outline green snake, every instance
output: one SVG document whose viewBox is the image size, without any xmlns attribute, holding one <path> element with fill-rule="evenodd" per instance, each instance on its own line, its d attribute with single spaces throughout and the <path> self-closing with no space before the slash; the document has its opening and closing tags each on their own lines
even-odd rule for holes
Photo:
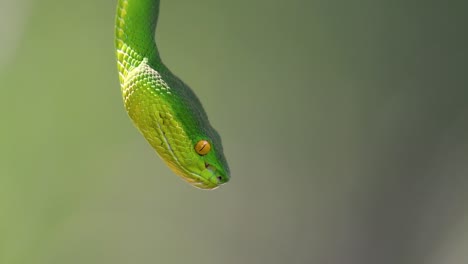
<svg viewBox="0 0 468 264">
<path fill-rule="evenodd" d="M 230 180 L 229 168 L 223 153 L 223 149 L 220 136 L 210 124 L 207 116 L 199 100 L 191 89 L 168 69 L 161 60 L 155 41 L 155 32 L 159 10 L 159 0 L 118 0 L 115 31 L 115 42 L 119 77 L 124 104 L 127 112 L 134 124 L 149 143 L 166 163 L 175 173 L 194 186 L 203 189 L 213 189 Z"/>
</svg>

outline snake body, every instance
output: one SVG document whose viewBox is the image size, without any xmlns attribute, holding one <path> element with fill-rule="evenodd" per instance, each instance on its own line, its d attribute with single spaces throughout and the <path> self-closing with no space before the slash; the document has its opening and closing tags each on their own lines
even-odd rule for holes
<svg viewBox="0 0 468 264">
<path fill-rule="evenodd" d="M 118 0 L 115 35 L 115 42 L 119 77 L 125 109 L 135 125 L 149 143 L 172 170 L 192 185 L 204 189 L 212 189 L 228 181 L 230 177 L 228 165 L 224 156 L 220 136 L 210 124 L 207 116 L 199 100 L 191 89 L 168 69 L 161 60 L 155 41 L 155 32 L 159 10 L 159 0 Z"/>
</svg>

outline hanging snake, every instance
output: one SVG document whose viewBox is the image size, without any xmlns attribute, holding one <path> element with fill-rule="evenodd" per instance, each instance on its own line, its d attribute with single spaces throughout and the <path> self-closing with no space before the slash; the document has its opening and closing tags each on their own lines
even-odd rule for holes
<svg viewBox="0 0 468 264">
<path fill-rule="evenodd" d="M 213 189 L 230 180 L 229 168 L 224 155 L 220 137 L 216 130 L 212 127 L 204 110 L 199 100 L 192 90 L 166 67 L 162 61 L 156 45 L 155 34 L 159 10 L 159 0 L 118 0 L 115 33 L 115 41 L 117 60 L 117 65 L 125 109 L 136 127 L 164 161 L 175 173 L 194 186 L 203 189 Z"/>
</svg>

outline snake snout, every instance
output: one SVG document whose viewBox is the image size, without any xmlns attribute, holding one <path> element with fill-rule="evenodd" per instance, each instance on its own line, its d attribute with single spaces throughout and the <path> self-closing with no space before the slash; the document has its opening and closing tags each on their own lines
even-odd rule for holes
<svg viewBox="0 0 468 264">
<path fill-rule="evenodd" d="M 218 185 L 220 185 L 226 183 L 229 179 L 230 178 L 223 175 L 221 170 L 219 170 L 215 167 L 207 163 L 205 163 L 206 172 L 207 170 L 211 175 L 210 179 L 209 180 Z"/>
</svg>

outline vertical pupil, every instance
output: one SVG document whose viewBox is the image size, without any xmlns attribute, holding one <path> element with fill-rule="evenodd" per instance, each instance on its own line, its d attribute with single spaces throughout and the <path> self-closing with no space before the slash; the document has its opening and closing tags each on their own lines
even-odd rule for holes
<svg viewBox="0 0 468 264">
<path fill-rule="evenodd" d="M 197 153 L 201 155 L 205 155 L 210 151 L 211 147 L 209 142 L 205 140 L 201 140 L 195 145 L 195 149 Z"/>
</svg>

